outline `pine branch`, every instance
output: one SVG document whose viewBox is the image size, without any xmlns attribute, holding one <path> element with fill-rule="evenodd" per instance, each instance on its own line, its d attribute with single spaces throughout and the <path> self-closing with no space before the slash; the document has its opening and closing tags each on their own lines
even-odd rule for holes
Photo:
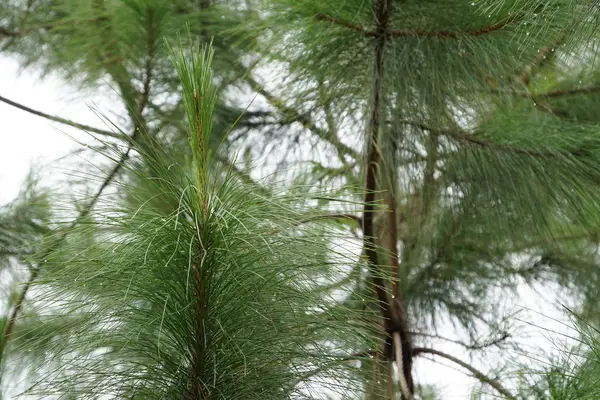
<svg viewBox="0 0 600 400">
<path fill-rule="evenodd" d="M 150 89 L 150 84 L 152 77 L 153 60 L 155 52 L 154 40 L 155 40 L 154 30 L 151 22 L 149 27 L 148 40 L 148 51 L 145 66 L 145 74 L 141 96 L 135 115 L 134 130 L 132 134 L 128 139 L 130 143 L 126 151 L 120 158 L 118 162 L 106 177 L 90 201 L 80 213 L 67 230 L 59 237 L 59 242 L 65 239 L 69 231 L 91 212 L 104 191 L 112 182 L 129 157 L 131 151 L 134 145 L 138 140 L 140 135 L 143 118 L 142 114 L 149 101 Z M 2 349 L 0 349 L 0 356 L 12 331 L 15 323 L 22 309 L 24 301 L 29 289 L 38 276 L 40 271 L 39 265 L 32 269 L 30 277 L 19 294 L 9 320 L 5 328 L 3 335 Z M 60 122 L 65 123 L 63 119 L 56 117 Z M 26 109 L 24 110 L 31 112 L 36 110 Z M 14 105 L 19 108 L 24 109 L 19 105 Z M 68 124 L 74 126 L 72 122 Z M 119 135 L 120 139 L 124 135 Z M 46 254 L 41 258 L 46 258 Z"/>
<path fill-rule="evenodd" d="M 508 332 L 503 332 L 497 337 L 493 339 L 486 341 L 478 343 L 467 343 L 463 341 L 458 340 L 449 338 L 443 336 L 421 332 L 410 332 L 411 335 L 420 336 L 429 338 L 442 340 L 447 342 L 456 344 L 461 346 L 469 350 L 481 350 L 490 347 L 498 346 L 511 337 Z"/>
<path fill-rule="evenodd" d="M 325 214 L 306 219 L 301 221 L 301 223 L 308 223 L 317 221 L 322 220 L 335 220 L 346 219 L 355 221 L 357 223 L 362 225 L 362 221 L 361 218 L 352 214 L 344 213 L 337 214 Z"/>
<path fill-rule="evenodd" d="M 29 256 L 33 254 L 29 251 L 24 250 L 22 251 L 12 250 L 8 249 L 10 250 L 4 250 L 0 251 L 0 257 L 20 257 Z"/>
<path fill-rule="evenodd" d="M 291 387 L 295 387 L 300 384 L 307 381 L 312 377 L 332 367 L 343 363 L 355 361 L 359 361 L 362 359 L 375 357 L 376 353 L 374 350 L 367 350 L 365 351 L 358 352 L 348 355 L 336 355 L 332 356 L 333 360 L 321 367 L 315 368 L 303 374 L 290 385 Z M 315 354 L 314 357 L 323 357 L 323 354 Z"/>
<path fill-rule="evenodd" d="M 442 128 L 434 128 L 418 122 L 408 121 L 404 120 L 399 122 L 400 123 L 416 127 L 422 130 L 425 130 L 433 134 L 441 135 L 449 137 L 481 148 L 525 155 L 535 157 L 545 158 L 556 155 L 562 151 L 543 150 L 524 148 L 506 144 L 498 143 L 478 137 L 477 135 L 462 131 L 447 130 Z M 567 155 L 576 156 L 580 155 L 579 152 L 561 152 Z"/>
<path fill-rule="evenodd" d="M 3 359 L 4 350 L 12 333 L 14 326 L 23 306 L 26 295 L 30 287 L 37 278 L 39 274 L 39 267 L 36 267 L 31 270 L 30 278 L 27 280 L 16 301 L 9 318 L 4 328 L 2 341 L 0 344 L 0 359 Z"/>
<path fill-rule="evenodd" d="M 21 110 L 46 119 L 66 125 L 89 132 L 95 133 L 104 136 L 119 139 L 124 139 L 124 135 L 120 133 L 116 133 L 92 127 L 91 126 L 75 122 L 67 119 L 52 115 L 44 113 L 26 106 L 4 97 L 0 95 L 0 101 L 11 106 Z"/>
<path fill-rule="evenodd" d="M 547 62 L 551 55 L 555 53 L 557 47 L 561 45 L 565 40 L 567 36 L 566 34 L 563 34 L 556 39 L 548 46 L 540 51 L 529 65 L 522 72 L 519 81 L 526 87 L 529 83 L 531 78 L 536 71 Z"/>
<path fill-rule="evenodd" d="M 268 189 L 260 184 L 251 177 L 250 174 L 236 166 L 234 163 L 227 159 L 227 157 L 216 153 L 215 157 L 218 161 L 225 165 L 240 181 L 247 185 L 251 185 L 259 189 L 262 193 L 267 194 L 269 193 Z"/>
<path fill-rule="evenodd" d="M 585 231 L 581 232 L 567 234 L 559 236 L 555 236 L 547 238 L 543 238 L 533 241 L 528 242 L 516 247 L 510 248 L 510 252 L 520 252 L 525 251 L 531 249 L 538 248 L 546 246 L 554 246 L 558 245 L 558 242 L 567 241 L 574 241 L 587 239 L 594 243 L 600 242 L 600 231 Z"/>
<path fill-rule="evenodd" d="M 553 98 L 569 96 L 585 94 L 591 94 L 600 93 L 600 86 L 592 86 L 588 87 L 569 89 L 562 89 L 551 91 L 545 93 L 533 95 L 525 96 L 522 97 L 545 98 Z"/>
<path fill-rule="evenodd" d="M 326 220 L 351 220 L 355 222 L 360 225 L 362 225 L 362 218 L 359 217 L 352 214 L 344 213 L 334 213 L 332 214 L 327 214 L 317 215 L 309 218 L 303 219 L 291 224 L 292 227 L 296 227 L 300 226 L 304 224 Z M 270 231 L 265 233 L 265 235 L 269 235 L 279 233 L 278 231 Z"/>
<path fill-rule="evenodd" d="M 68 19 L 31 26 L 23 29 L 13 30 L 8 30 L 10 29 L 0 27 L 0 37 L 4 36 L 5 37 L 15 38 L 20 37 L 24 37 L 28 34 L 40 29 L 49 30 L 62 26 L 71 25 L 86 24 L 92 22 L 96 22 L 102 20 L 106 20 L 106 17 L 97 17 L 93 18 L 86 18 L 79 20 L 72 19 Z"/>
<path fill-rule="evenodd" d="M 453 362 L 466 369 L 473 374 L 473 376 L 482 382 L 489 385 L 506 398 L 512 400 L 516 400 L 516 397 L 509 392 L 500 382 L 486 375 L 485 374 L 469 364 L 449 354 L 430 348 L 417 347 L 412 349 L 413 356 L 417 356 L 421 354 L 430 354 L 439 356 Z"/>
<path fill-rule="evenodd" d="M 364 26 L 360 25 L 355 25 L 349 22 L 345 21 L 323 14 L 320 14 L 316 16 L 317 21 L 324 21 L 332 23 L 338 25 L 342 26 L 351 30 L 360 32 L 368 36 L 368 32 Z"/>
<path fill-rule="evenodd" d="M 7 37 L 12 38 L 19 37 L 21 36 L 21 32 L 16 31 L 12 31 L 6 28 L 0 27 L 0 37 Z"/>
<path fill-rule="evenodd" d="M 310 131 L 321 139 L 331 144 L 336 149 L 339 158 L 344 164 L 346 155 L 358 160 L 360 156 L 358 152 L 341 142 L 335 133 L 321 129 L 315 124 L 309 116 L 302 114 L 296 110 L 286 105 L 285 102 L 267 91 L 264 86 L 248 75 L 247 80 L 253 90 L 260 94 L 274 107 L 284 116 L 286 123 L 291 122 L 298 122 L 306 129 Z"/>
<path fill-rule="evenodd" d="M 358 31 L 368 37 L 378 37 L 383 34 L 390 38 L 401 37 L 412 37 L 423 38 L 427 37 L 450 38 L 454 38 L 464 36 L 479 36 L 494 32 L 502 29 L 510 23 L 514 22 L 517 19 L 513 16 L 497 23 L 474 30 L 459 31 L 432 31 L 408 29 L 387 30 L 386 32 L 378 32 L 377 29 L 373 30 L 367 30 L 363 26 L 357 25 L 326 15 L 321 14 L 316 17 L 318 21 L 325 21 L 342 26 L 354 31 Z"/>
<path fill-rule="evenodd" d="M 546 103 L 542 102 L 541 102 L 536 99 L 536 101 L 534 101 L 535 106 L 540 110 L 551 115 L 558 117 L 564 118 L 569 117 L 567 113 L 561 110 L 557 109 Z"/>
<path fill-rule="evenodd" d="M 329 132 L 337 132 L 335 121 L 333 115 L 330 99 L 326 96 L 324 87 L 325 83 L 321 80 L 319 80 L 318 88 L 319 90 L 319 98 L 325 114 L 325 118 Z"/>
<path fill-rule="evenodd" d="M 100 187 L 86 207 L 80 214 L 80 218 L 87 216 L 91 211 L 104 191 L 112 182 L 127 161 L 134 146 L 139 140 L 141 133 L 146 129 L 143 117 L 143 113 L 149 102 L 154 58 L 156 49 L 156 43 L 155 30 L 153 24 L 153 10 L 149 6 L 146 10 L 149 21 L 147 29 L 148 30 L 147 39 L 147 51 L 144 69 L 144 75 L 142 91 L 140 98 L 135 111 L 132 117 L 134 123 L 133 132 L 128 138 L 129 144 L 127 150 L 121 156 L 113 168 L 104 180 Z"/>
</svg>

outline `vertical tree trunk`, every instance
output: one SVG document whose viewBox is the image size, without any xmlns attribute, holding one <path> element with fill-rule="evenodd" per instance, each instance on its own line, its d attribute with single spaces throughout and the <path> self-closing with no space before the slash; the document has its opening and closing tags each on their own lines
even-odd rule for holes
<svg viewBox="0 0 600 400">
<path fill-rule="evenodd" d="M 407 333 L 406 317 L 401 298 L 397 293 L 398 285 L 392 281 L 393 294 L 390 300 L 386 290 L 386 285 L 379 267 L 379 257 L 375 248 L 375 233 L 374 220 L 376 192 L 378 190 L 379 166 L 381 160 L 380 147 L 380 131 L 384 101 L 383 85 L 385 62 L 385 49 L 389 34 L 389 26 L 393 3 L 389 0 L 375 0 L 376 27 L 372 84 L 372 108 L 366 134 L 367 155 L 365 172 L 366 180 L 365 209 L 363 219 L 363 227 L 365 252 L 370 267 L 373 285 L 377 296 L 377 300 L 384 322 L 384 330 L 387 334 L 384 355 L 389 360 L 394 360 L 395 348 L 402 354 L 401 359 L 396 360 L 401 367 L 401 389 L 403 399 L 408 400 L 412 399 L 413 387 L 411 372 L 412 360 L 410 343 Z M 392 212 L 393 222 L 390 227 L 390 237 L 386 244 L 390 251 L 390 266 L 393 278 L 397 274 L 397 232 L 396 213 Z M 392 377 L 389 373 L 384 375 L 386 385 L 390 384 Z M 395 211 L 395 200 L 392 193 L 390 203 Z M 401 339 L 394 344 L 393 337 L 395 332 Z"/>
</svg>

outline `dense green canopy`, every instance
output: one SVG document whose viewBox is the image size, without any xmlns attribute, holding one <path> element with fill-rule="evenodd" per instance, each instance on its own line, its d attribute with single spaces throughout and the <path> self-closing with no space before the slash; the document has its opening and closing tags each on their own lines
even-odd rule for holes
<svg viewBox="0 0 600 400">
<path fill-rule="evenodd" d="M 600 70 L 596 62 L 598 6 L 593 1 L 481 0 L 468 1 L 356 0 L 169 1 L 165 0 L 14 0 L 0 5 L 0 51 L 23 65 L 98 91 L 117 90 L 127 108 L 128 126 L 91 132 L 105 145 L 101 152 L 112 166 L 91 197 L 82 199 L 67 222 L 52 215 L 57 209 L 70 208 L 57 196 L 27 194 L 0 215 L 0 261 L 6 270 L 27 265 L 35 292 L 17 286 L 4 323 L 6 352 L 14 360 L 33 348 L 43 368 L 34 372 L 47 384 L 34 389 L 82 398 L 108 393 L 133 398 L 326 398 L 317 382 L 343 398 L 425 398 L 425 387 L 412 380 L 412 358 L 430 354 L 454 362 L 471 373 L 494 394 L 554 399 L 585 398 L 565 382 L 562 392 L 553 391 L 560 364 L 534 394 L 514 380 L 514 353 L 488 363 L 506 367 L 506 383 L 428 345 L 432 337 L 449 337 L 478 350 L 511 342 L 502 302 L 523 285 L 554 285 L 578 305 L 575 312 L 595 323 L 600 279 L 597 252 L 600 230 L 600 119 Z M 594 358 L 572 368 L 590 378 Z M 214 59 L 194 45 L 212 41 Z M 86 129 L 82 122 L 45 115 L 56 121 Z M 207 275 L 192 274 L 198 263 L 210 265 Z M 117 187 L 117 196 L 105 196 L 106 187 Z M 597 346 L 591 334 L 587 346 Z"/>
</svg>

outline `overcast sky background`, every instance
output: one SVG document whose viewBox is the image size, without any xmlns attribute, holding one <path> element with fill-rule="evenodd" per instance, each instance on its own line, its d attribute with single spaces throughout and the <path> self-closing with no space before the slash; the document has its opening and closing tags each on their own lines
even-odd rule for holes
<svg viewBox="0 0 600 400">
<path fill-rule="evenodd" d="M 58 164 L 56 160 L 82 147 L 72 139 L 89 142 L 93 140 L 86 133 L 52 122 L 17 109 L 0 102 L 0 206 L 15 198 L 32 165 L 41 170 L 45 185 L 55 188 L 64 177 L 64 163 Z M 51 76 L 41 80 L 35 71 L 20 72 L 16 61 L 0 57 L 0 95 L 37 110 L 101 128 L 107 128 L 91 108 L 95 108 L 110 116 L 122 107 L 117 101 L 114 93 L 95 94 L 90 91 L 84 94 L 57 78 Z M 568 327 L 547 317 L 561 317 L 555 306 L 555 293 L 547 289 L 538 294 L 525 287 L 520 289 L 521 296 L 505 299 L 507 315 L 520 309 L 518 324 L 526 328 L 529 339 L 525 339 L 529 345 L 553 346 L 552 341 L 561 340 L 561 336 L 550 332 L 572 333 Z M 415 363 L 417 380 L 421 382 L 435 382 L 440 389 L 444 389 L 444 400 L 457 400 L 468 399 L 471 387 L 479 387 L 478 381 L 465 375 L 463 370 L 446 360 L 436 359 L 446 366 L 419 358 Z M 482 363 L 480 359 L 472 358 L 459 346 L 437 341 L 431 345 L 471 363 L 486 374 L 494 365 Z M 439 332 L 445 336 L 452 336 L 452 332 Z M 74 160 L 78 162 L 83 161 L 81 157 Z M 518 355 L 508 354 L 509 358 Z M 494 392 L 486 388 L 489 393 Z"/>
</svg>

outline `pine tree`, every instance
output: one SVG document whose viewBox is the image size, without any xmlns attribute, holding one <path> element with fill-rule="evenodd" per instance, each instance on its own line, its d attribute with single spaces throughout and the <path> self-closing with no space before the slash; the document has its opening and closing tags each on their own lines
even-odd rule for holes
<svg viewBox="0 0 600 400">
<path fill-rule="evenodd" d="M 514 292 L 520 283 L 555 283 L 580 299 L 581 310 L 593 315 L 597 297 L 598 183 L 598 70 L 595 64 L 595 7 L 594 2 L 513 0 L 442 1 L 352 0 L 347 1 L 283 0 L 235 2 L 139 0 L 103 1 L 11 2 L 0 6 L 3 51 L 46 71 L 58 71 L 84 86 L 99 87 L 106 77 L 127 105 L 130 132 L 97 130 L 56 116 L 41 115 L 125 144 L 125 148 L 105 153 L 115 165 L 71 222 L 56 226 L 46 219 L 39 234 L 54 230 L 32 257 L 21 253 L 21 261 L 31 267 L 31 283 L 46 289 L 29 297 L 32 318 L 6 319 L 3 345 L 43 355 L 52 342 L 50 369 L 64 374 L 69 354 L 76 349 L 71 373 L 40 389 L 77 398 L 98 395 L 117 385 L 120 397 L 227 398 L 323 398 L 325 394 L 298 390 L 302 381 L 319 382 L 344 398 L 426 398 L 413 376 L 413 358 L 430 355 L 459 365 L 504 399 L 525 396 L 547 397 L 554 374 L 540 391 L 511 392 L 508 385 L 452 355 L 428 346 L 428 339 L 458 334 L 465 347 L 475 349 L 506 345 L 510 337 L 499 309 L 500 297 Z M 201 304 L 195 323 L 203 319 L 208 302 L 229 321 L 223 332 L 238 332 L 254 327 L 243 349 L 214 342 L 206 359 L 225 357 L 230 367 L 201 365 L 189 342 L 204 337 L 189 315 L 176 317 L 177 310 L 204 297 L 204 289 L 181 297 L 183 275 L 163 276 L 170 262 L 192 266 L 203 250 L 194 246 L 207 239 L 223 252 L 213 262 L 241 274 L 232 282 L 221 276 L 194 275 L 193 287 L 213 281 L 232 290 Z M 187 24 L 190 35 L 205 41 L 214 36 L 215 57 L 213 69 L 221 89 L 214 105 L 197 99 L 207 81 L 194 80 L 207 64 L 179 53 L 175 70 L 166 43 L 176 43 Z M 288 146 L 269 160 L 278 185 L 259 186 L 251 177 L 272 172 L 270 164 L 259 164 L 253 156 L 276 146 Z M 41 300 L 69 300 L 54 319 L 39 321 Z M 359 259 L 350 261 L 352 245 L 332 245 L 354 233 L 362 250 Z M 98 335 L 97 326 L 113 322 L 123 317 L 116 336 Z M 185 144 L 209 120 L 214 121 L 213 135 Z M 248 273 L 248 268 L 261 270 L 274 281 L 254 292 L 258 277 Z M 264 309 L 266 321 L 282 330 L 273 333 L 257 319 L 239 319 Z M 120 199 L 103 201 L 102 191 L 111 184 L 120 188 Z M 253 173 L 235 164 L 237 153 L 245 152 Z M 345 256 L 345 273 L 332 261 L 330 252 Z M 135 273 L 140 259 L 152 261 L 146 274 Z M 121 301 L 130 288 L 139 299 L 131 304 Z M 549 398 L 566 399 L 578 392 L 568 389 Z M 31 232 L 24 229 L 18 243 L 32 243 Z M 18 297 L 12 308 L 20 313 L 25 297 Z M 221 165 L 208 171 L 207 154 Z M 256 94 L 266 105 L 247 106 Z M 250 94 L 246 103 L 237 99 L 239 90 Z M 158 236 L 171 223 L 180 227 Z M 324 306 L 323 313 L 299 312 Z M 192 245 L 180 254 L 180 240 Z M 329 283 L 304 287 L 312 279 Z M 139 342 L 125 340 L 135 330 Z M 439 332 L 451 322 L 454 332 Z M 592 377 L 592 367 L 577 370 Z M 122 242 L 114 246 L 109 231 Z M 301 227 L 309 231 L 287 237 Z M 21 324 L 22 336 L 11 333 Z M 210 196 L 200 188 L 216 188 Z"/>
</svg>

